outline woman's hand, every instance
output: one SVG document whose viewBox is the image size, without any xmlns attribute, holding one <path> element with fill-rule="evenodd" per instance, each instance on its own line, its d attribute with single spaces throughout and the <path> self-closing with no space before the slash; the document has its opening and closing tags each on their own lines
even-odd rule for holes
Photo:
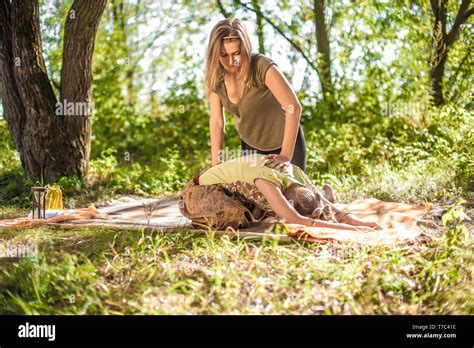
<svg viewBox="0 0 474 348">
<path fill-rule="evenodd" d="M 290 158 L 289 160 L 286 156 L 279 154 L 269 154 L 264 156 L 265 158 L 263 165 L 273 169 L 283 171 L 287 168 L 290 163 Z"/>
<path fill-rule="evenodd" d="M 304 217 L 304 218 L 307 222 L 305 225 L 312 227 L 328 228 L 333 229 L 341 230 L 356 231 L 367 231 L 372 229 L 368 227 L 359 227 L 355 226 L 345 223 L 338 223 L 322 220 L 311 218 Z"/>
<path fill-rule="evenodd" d="M 384 227 L 379 224 L 375 222 L 366 222 L 366 226 L 376 230 L 382 230 Z"/>
<path fill-rule="evenodd" d="M 357 218 L 352 214 L 346 214 L 344 217 L 344 222 L 354 226 L 369 228 L 376 230 L 380 230 L 384 228 L 384 227 L 375 222 L 371 222 L 362 220 Z"/>
</svg>

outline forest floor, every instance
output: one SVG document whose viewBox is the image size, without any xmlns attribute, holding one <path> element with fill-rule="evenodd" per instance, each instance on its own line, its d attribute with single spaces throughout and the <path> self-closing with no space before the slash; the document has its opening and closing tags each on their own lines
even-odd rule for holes
<svg viewBox="0 0 474 348">
<path fill-rule="evenodd" d="M 472 202 L 459 209 L 452 209 L 445 215 L 446 225 L 434 230 L 425 229 L 415 243 L 404 243 L 396 247 L 324 244 L 293 242 L 289 243 L 267 240 L 240 240 L 227 236 L 197 235 L 183 229 L 167 232 L 118 231 L 102 228 L 64 230 L 53 227 L 40 227 L 0 230 L 0 243 L 32 248 L 34 257 L 0 258 L 0 313 L 31 314 L 393 314 L 474 314 L 473 260 L 474 256 L 473 223 L 457 219 L 461 211 L 473 217 Z M 433 192 L 423 192 L 423 186 L 433 182 L 433 176 L 416 184 L 409 196 L 398 195 L 391 187 L 384 191 L 379 180 L 363 183 L 339 182 L 335 185 L 341 201 L 363 196 L 407 201 L 426 200 Z M 431 203 L 454 207 L 462 195 L 457 188 L 435 180 L 435 191 L 445 190 Z M 27 210 L 3 207 L 0 211 L 0 218 L 25 217 Z"/>
</svg>

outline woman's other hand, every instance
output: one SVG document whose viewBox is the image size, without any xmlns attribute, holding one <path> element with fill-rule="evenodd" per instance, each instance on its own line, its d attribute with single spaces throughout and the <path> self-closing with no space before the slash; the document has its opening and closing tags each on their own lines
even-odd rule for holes
<svg viewBox="0 0 474 348">
<path fill-rule="evenodd" d="M 357 226 L 369 228 L 376 230 L 380 230 L 384 229 L 384 227 L 377 223 L 363 220 L 357 218 L 352 214 L 346 214 L 344 217 L 344 222 L 354 226 Z"/>
<path fill-rule="evenodd" d="M 367 228 L 373 230 L 380 230 L 384 229 L 384 227 L 375 222 L 372 222 L 364 221 L 358 225 L 358 227 Z"/>
<path fill-rule="evenodd" d="M 367 222 L 367 226 L 376 230 L 381 230 L 385 228 L 381 225 L 375 222 Z"/>
<path fill-rule="evenodd" d="M 287 168 L 290 163 L 290 161 L 287 157 L 280 154 L 269 154 L 264 156 L 265 158 L 263 165 L 276 170 L 283 171 Z"/>
</svg>

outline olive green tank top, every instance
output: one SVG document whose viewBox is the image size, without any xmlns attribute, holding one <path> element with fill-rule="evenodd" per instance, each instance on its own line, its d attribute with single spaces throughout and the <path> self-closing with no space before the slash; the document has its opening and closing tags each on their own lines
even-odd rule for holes
<svg viewBox="0 0 474 348">
<path fill-rule="evenodd" d="M 285 117 L 285 113 L 281 105 L 274 96 L 265 84 L 265 75 L 270 66 L 277 64 L 269 58 L 259 53 L 251 53 L 250 73 L 253 77 L 253 85 L 245 87 L 242 97 L 238 104 L 234 104 L 229 100 L 226 88 L 222 78 L 217 85 L 216 90 L 225 109 L 234 115 L 235 123 L 235 127 L 241 139 L 250 146 L 259 150 L 268 151 L 277 149 L 282 147 L 284 133 Z"/>
<path fill-rule="evenodd" d="M 199 185 L 209 185 L 223 183 L 230 183 L 238 181 L 243 181 L 253 185 L 255 180 L 259 179 L 263 179 L 273 183 L 284 192 L 292 183 L 296 183 L 313 190 L 316 188 L 307 175 L 297 166 L 290 164 L 283 172 L 264 166 L 265 155 L 253 153 L 249 155 L 236 158 L 211 167 L 199 175 Z"/>
</svg>

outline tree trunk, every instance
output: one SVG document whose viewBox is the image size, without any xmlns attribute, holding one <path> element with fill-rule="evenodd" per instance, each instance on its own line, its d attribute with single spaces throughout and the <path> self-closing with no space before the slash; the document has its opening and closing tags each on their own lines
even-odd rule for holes
<svg viewBox="0 0 474 348">
<path fill-rule="evenodd" d="M 431 92 L 435 106 L 440 106 L 444 104 L 443 84 L 443 78 L 445 74 L 445 65 L 448 55 L 446 51 L 439 54 L 437 60 L 432 67 L 430 71 L 431 84 L 432 92 Z"/>
<path fill-rule="evenodd" d="M 259 53 L 261 54 L 265 54 L 264 40 L 263 27 L 262 17 L 260 3 L 259 5 L 259 0 L 252 0 L 252 4 L 254 9 L 255 9 L 256 19 L 256 32 L 258 39 L 259 49 Z"/>
<path fill-rule="evenodd" d="M 324 0 L 314 0 L 314 5 L 313 10 L 315 18 L 316 36 L 317 50 L 320 80 L 323 94 L 325 100 L 330 101 L 334 99 L 334 91 L 331 74 L 331 58 L 327 25 L 324 12 L 325 7 Z"/>
<path fill-rule="evenodd" d="M 61 85 L 60 100 L 77 104 L 84 103 L 91 106 L 92 100 L 92 60 L 95 38 L 101 16 L 104 11 L 107 0 L 81 1 L 76 0 L 72 6 L 65 24 L 63 59 L 61 74 Z M 87 175 L 91 142 L 92 124 L 91 115 L 77 115 L 61 117 L 64 128 L 69 136 L 65 145 L 64 153 L 68 156 L 64 169 L 66 173 L 76 175 L 83 178 Z"/>
<path fill-rule="evenodd" d="M 0 15 L 2 42 L 0 58 L 2 78 L 1 83 L 1 93 L 4 109 L 4 115 L 13 138 L 15 145 L 20 153 L 20 159 L 26 175 L 40 178 L 43 174 L 45 178 L 54 176 L 58 174 L 58 163 L 61 159 L 57 151 L 61 136 L 54 136 L 60 132 L 57 120 L 54 116 L 56 98 L 48 78 L 43 58 L 39 22 L 39 10 L 37 1 L 18 1 L 12 2 L 3 0 L 1 4 Z"/>
<path fill-rule="evenodd" d="M 430 74 L 432 89 L 432 95 L 435 105 L 442 105 L 444 101 L 443 94 L 442 83 L 444 75 L 445 63 L 447 59 L 447 50 L 448 48 L 445 41 L 446 37 L 446 23 L 447 13 L 445 0 L 437 1 L 439 0 L 432 0 L 432 6 L 434 17 L 435 17 L 433 31 L 433 35 L 435 48 L 433 56 L 431 58 L 431 65 Z"/>
<path fill-rule="evenodd" d="M 60 111 L 44 64 L 40 31 L 38 0 L 13 1 L 0 0 L 0 33 L 2 40 L 0 47 L 0 95 L 3 101 L 4 115 L 16 147 L 19 152 L 25 175 L 43 179 L 47 182 L 51 182 L 64 175 L 76 175 L 82 178 L 86 176 L 90 150 L 91 122 L 90 117 L 77 115 L 75 104 L 73 115 Z M 95 35 L 100 17 L 105 7 L 106 0 L 95 1 L 74 1 L 67 18 L 64 39 L 64 49 L 61 79 L 60 103 L 65 106 L 64 101 L 75 103 L 80 102 L 91 103 L 92 98 L 91 89 L 92 76 L 91 65 Z"/>
<path fill-rule="evenodd" d="M 444 104 L 443 81 L 445 74 L 445 66 L 448 56 L 450 48 L 457 38 L 460 28 L 474 12 L 474 8 L 468 8 L 472 0 L 462 0 L 450 31 L 447 33 L 446 29 L 448 16 L 447 11 L 447 0 L 431 0 L 431 6 L 434 17 L 433 37 L 435 48 L 430 59 L 430 64 L 431 92 L 435 106 L 440 106 Z"/>
</svg>

